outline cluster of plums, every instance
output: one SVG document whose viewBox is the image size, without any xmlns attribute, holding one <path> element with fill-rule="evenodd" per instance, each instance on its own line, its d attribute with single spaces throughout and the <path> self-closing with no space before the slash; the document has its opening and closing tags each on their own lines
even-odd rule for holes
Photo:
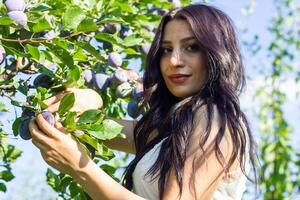
<svg viewBox="0 0 300 200">
<path fill-rule="evenodd" d="M 133 118 L 137 118 L 141 114 L 142 110 L 139 105 L 142 99 L 143 93 L 143 87 L 141 83 L 139 83 L 139 77 L 137 73 L 133 70 L 126 70 L 122 68 L 117 67 L 114 73 L 110 75 L 103 73 L 95 73 L 91 70 L 86 70 L 82 73 L 88 87 L 97 89 L 100 92 L 104 90 L 109 87 L 114 88 L 115 95 L 120 98 L 130 97 L 131 99 L 128 105 L 127 110 L 129 115 Z"/>
<path fill-rule="evenodd" d="M 23 27 L 27 25 L 27 17 L 25 13 L 24 13 L 26 6 L 25 1 L 23 0 L 6 0 L 5 5 L 7 9 L 9 18 L 16 22 L 19 25 Z"/>
</svg>

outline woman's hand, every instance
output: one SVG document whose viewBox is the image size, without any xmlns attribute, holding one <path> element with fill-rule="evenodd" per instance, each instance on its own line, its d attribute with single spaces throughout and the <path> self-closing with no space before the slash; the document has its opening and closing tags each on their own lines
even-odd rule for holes
<svg viewBox="0 0 300 200">
<path fill-rule="evenodd" d="M 43 117 L 41 114 L 37 115 L 37 116 L 35 121 L 31 121 L 29 125 L 29 129 L 31 133 L 32 137 L 32 141 L 35 146 L 39 148 L 42 156 L 46 163 L 63 173 L 68 174 L 74 177 L 78 171 L 86 166 L 91 160 L 77 141 L 73 138 L 71 134 L 65 131 L 65 130 L 59 122 L 55 122 L 55 126 L 50 125 Z"/>
<path fill-rule="evenodd" d="M 73 92 L 75 96 L 75 100 L 74 105 L 71 110 L 72 111 L 80 112 L 78 113 L 81 114 L 87 110 L 92 109 L 98 109 L 102 107 L 103 106 L 103 102 L 101 96 L 95 91 L 91 89 L 85 89 L 67 88 L 66 90 L 52 97 L 45 100 L 44 99 L 44 103 L 48 106 L 48 111 L 53 112 L 54 112 L 58 111 L 59 105 L 61 100 L 65 94 Z"/>
</svg>

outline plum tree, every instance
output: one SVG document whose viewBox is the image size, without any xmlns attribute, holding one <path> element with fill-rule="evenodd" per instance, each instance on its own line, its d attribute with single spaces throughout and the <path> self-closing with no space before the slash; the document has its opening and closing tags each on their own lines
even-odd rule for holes
<svg viewBox="0 0 300 200">
<path fill-rule="evenodd" d="M 6 0 L 5 5 L 8 11 L 8 12 L 15 11 L 20 11 L 24 12 L 26 7 L 25 1 L 23 0 Z"/>
<path fill-rule="evenodd" d="M 42 87 L 48 89 L 53 85 L 53 81 L 51 77 L 49 75 L 45 74 L 41 74 L 39 75 L 35 78 L 33 83 L 34 87 Z"/>
<path fill-rule="evenodd" d="M 8 14 L 9 18 L 16 22 L 19 25 L 23 27 L 27 25 L 27 18 L 26 14 L 22 11 L 12 11 L 8 12 Z"/>
<path fill-rule="evenodd" d="M 126 83 L 128 79 L 126 70 L 122 69 L 123 68 L 118 68 L 113 75 L 113 82 L 118 85 L 124 83 L 125 81 Z"/>
<path fill-rule="evenodd" d="M 4 61 L 6 56 L 6 52 L 3 46 L 1 44 L 0 47 L 0 66 Z"/>
<path fill-rule="evenodd" d="M 108 64 L 112 66 L 118 68 L 116 67 L 121 67 L 123 61 L 122 60 L 121 55 L 117 52 L 113 52 L 109 54 L 108 59 Z"/>
<path fill-rule="evenodd" d="M 106 74 L 100 73 L 96 73 L 95 75 L 94 73 L 93 80 L 94 86 L 100 91 L 102 91 L 106 89 L 110 84 L 110 76 L 109 76 Z"/>
<path fill-rule="evenodd" d="M 54 117 L 51 112 L 47 111 L 45 111 L 41 113 L 43 117 L 49 124 L 54 125 L 55 121 Z"/>
<path fill-rule="evenodd" d="M 132 88 L 130 84 L 131 83 L 125 82 L 117 86 L 116 91 L 116 96 L 120 98 L 123 98 L 127 96 L 132 92 Z"/>
</svg>

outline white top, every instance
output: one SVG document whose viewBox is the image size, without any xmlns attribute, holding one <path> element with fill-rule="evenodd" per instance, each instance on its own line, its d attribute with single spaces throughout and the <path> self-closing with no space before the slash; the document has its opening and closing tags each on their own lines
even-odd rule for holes
<svg viewBox="0 0 300 200">
<path fill-rule="evenodd" d="M 133 176 L 133 192 L 138 195 L 148 200 L 159 200 L 158 179 L 154 179 L 151 183 L 151 176 L 144 176 L 156 160 L 163 140 L 157 144 L 148 152 L 144 155 L 142 159 L 138 162 L 132 176 Z M 222 179 L 213 195 L 212 200 L 241 200 L 244 192 L 246 188 L 246 181 L 247 179 L 240 169 L 227 173 L 227 176 Z M 247 166 L 246 164 L 246 171 L 248 171 Z"/>
</svg>

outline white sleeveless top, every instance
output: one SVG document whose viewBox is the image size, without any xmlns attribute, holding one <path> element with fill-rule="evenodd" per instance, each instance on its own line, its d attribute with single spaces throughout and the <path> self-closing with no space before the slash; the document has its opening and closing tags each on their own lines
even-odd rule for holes
<svg viewBox="0 0 300 200">
<path fill-rule="evenodd" d="M 157 144 L 148 152 L 144 155 L 142 159 L 138 162 L 132 176 L 133 176 L 133 192 L 138 195 L 148 200 L 159 200 L 158 179 L 154 179 L 151 183 L 151 176 L 144 176 L 157 159 L 161 145 L 163 140 Z M 247 179 L 240 169 L 227 173 L 227 178 L 223 178 L 220 182 L 215 191 L 213 195 L 212 200 L 241 200 L 243 194 L 246 189 L 246 181 Z M 246 172 L 248 173 L 250 167 L 246 165 Z"/>
</svg>

